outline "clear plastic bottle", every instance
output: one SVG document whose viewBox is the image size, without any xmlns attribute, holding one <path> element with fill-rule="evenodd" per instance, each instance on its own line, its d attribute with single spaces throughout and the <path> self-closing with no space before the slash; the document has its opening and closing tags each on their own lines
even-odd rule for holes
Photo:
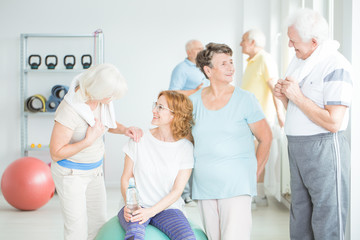
<svg viewBox="0 0 360 240">
<path fill-rule="evenodd" d="M 132 213 L 138 209 L 140 208 L 138 191 L 137 191 L 134 178 L 130 178 L 129 180 L 129 184 L 128 188 L 126 192 L 126 205 L 127 207 L 131 212 Z"/>
</svg>

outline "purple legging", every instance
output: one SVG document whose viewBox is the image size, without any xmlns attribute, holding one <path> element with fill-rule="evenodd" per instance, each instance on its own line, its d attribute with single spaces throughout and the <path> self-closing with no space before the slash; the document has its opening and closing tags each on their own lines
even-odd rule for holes
<svg viewBox="0 0 360 240">
<path fill-rule="evenodd" d="M 196 240 L 194 233 L 188 221 L 182 212 L 178 209 L 168 209 L 161 212 L 154 216 L 144 223 L 140 224 L 137 222 L 127 222 L 124 218 L 124 208 L 122 208 L 118 214 L 118 218 L 121 225 L 124 229 L 126 233 L 124 240 L 130 239 L 139 240 L 145 240 L 145 229 L 148 224 L 152 225 L 157 228 L 163 232 L 172 240 Z"/>
</svg>

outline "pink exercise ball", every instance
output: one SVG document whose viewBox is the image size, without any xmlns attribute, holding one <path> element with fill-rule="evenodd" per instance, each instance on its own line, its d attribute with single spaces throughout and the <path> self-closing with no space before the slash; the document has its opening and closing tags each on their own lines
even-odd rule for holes
<svg viewBox="0 0 360 240">
<path fill-rule="evenodd" d="M 8 166 L 3 174 L 1 181 L 1 189 L 4 197 L 10 205 L 20 210 L 34 210 L 39 208 L 46 204 L 54 195 L 55 187 L 54 182 L 51 175 L 51 171 L 48 165 L 39 159 L 31 157 L 24 157 L 15 161 Z"/>
</svg>

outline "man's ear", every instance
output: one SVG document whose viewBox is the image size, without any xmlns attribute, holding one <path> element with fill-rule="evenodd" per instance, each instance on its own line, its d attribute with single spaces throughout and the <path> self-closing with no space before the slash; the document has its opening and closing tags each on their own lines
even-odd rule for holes
<svg viewBox="0 0 360 240">
<path fill-rule="evenodd" d="M 313 38 L 312 39 L 312 46 L 314 49 L 317 48 L 318 44 L 319 46 L 317 39 Z"/>
</svg>

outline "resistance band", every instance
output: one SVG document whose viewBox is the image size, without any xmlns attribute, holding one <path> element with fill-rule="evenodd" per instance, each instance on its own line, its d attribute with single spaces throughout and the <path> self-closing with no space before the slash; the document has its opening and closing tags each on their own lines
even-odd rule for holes
<svg viewBox="0 0 360 240">
<path fill-rule="evenodd" d="M 43 96 L 39 94 L 35 94 L 37 95 L 30 96 L 26 101 L 26 105 L 25 103 L 26 110 L 30 111 L 31 112 L 45 112 L 46 110 L 46 106 L 45 108 L 46 102 L 46 98 Z"/>
<path fill-rule="evenodd" d="M 56 85 L 52 88 L 51 93 L 51 95 L 46 103 L 46 111 L 49 112 L 55 112 L 60 103 L 68 91 L 68 87 L 63 85 Z"/>
</svg>

